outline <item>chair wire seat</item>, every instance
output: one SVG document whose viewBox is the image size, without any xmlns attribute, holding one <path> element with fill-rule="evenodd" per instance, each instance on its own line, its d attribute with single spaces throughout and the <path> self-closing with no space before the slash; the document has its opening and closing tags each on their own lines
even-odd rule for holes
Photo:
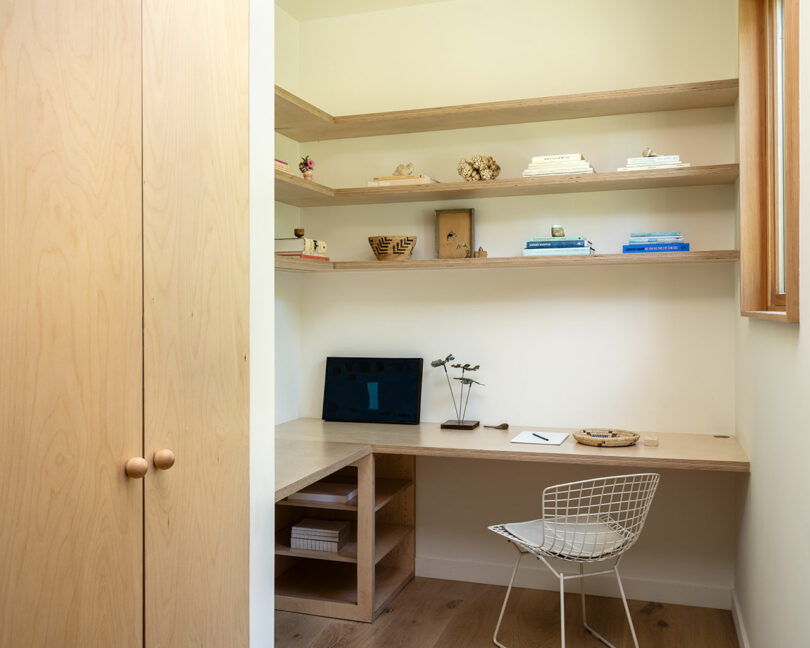
<svg viewBox="0 0 810 648">
<path fill-rule="evenodd" d="M 496 640 L 521 557 L 529 552 L 544 563 L 560 581 L 561 646 L 565 648 L 564 581 L 579 578 L 583 624 L 587 631 L 607 646 L 613 645 L 587 624 L 585 606 L 584 577 L 612 573 L 616 577 L 635 647 L 639 647 L 617 566 L 623 555 L 637 540 L 642 530 L 660 479 L 656 473 L 643 473 L 579 481 L 547 487 L 542 493 L 542 518 L 524 522 L 496 524 L 487 529 L 507 539 L 519 551 L 493 637 L 494 645 L 507 648 Z M 579 564 L 579 574 L 566 574 L 555 569 L 546 559 L 546 557 Z M 589 573 L 584 572 L 584 564 L 615 559 L 612 568 Z"/>
</svg>

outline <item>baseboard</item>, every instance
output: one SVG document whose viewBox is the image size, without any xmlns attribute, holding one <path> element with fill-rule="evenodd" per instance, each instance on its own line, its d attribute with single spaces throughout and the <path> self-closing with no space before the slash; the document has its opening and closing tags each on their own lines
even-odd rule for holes
<svg viewBox="0 0 810 648">
<path fill-rule="evenodd" d="M 631 599 L 721 609 L 731 609 L 731 589 L 686 583 L 655 581 L 630 577 L 622 574 L 622 581 L 627 597 Z M 416 557 L 416 575 L 424 577 L 499 585 L 507 585 L 514 564 L 487 563 L 426 557 Z M 558 582 L 545 566 L 527 556 L 522 559 L 521 567 L 515 581 L 517 587 L 558 591 Z M 587 593 L 600 596 L 618 597 L 615 579 L 610 575 L 593 576 L 587 580 Z M 571 591 L 578 592 L 579 583 L 570 582 Z"/>
<path fill-rule="evenodd" d="M 744 623 L 741 609 L 735 588 L 731 593 L 731 611 L 739 642 L 740 648 L 750 648 L 750 645 Z"/>
</svg>

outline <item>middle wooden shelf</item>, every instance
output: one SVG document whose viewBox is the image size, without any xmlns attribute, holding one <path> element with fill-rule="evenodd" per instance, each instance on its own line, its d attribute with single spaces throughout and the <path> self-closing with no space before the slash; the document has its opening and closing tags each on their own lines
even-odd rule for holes
<svg viewBox="0 0 810 648">
<path fill-rule="evenodd" d="M 471 182 L 460 182 L 384 187 L 333 188 L 300 178 L 293 174 L 279 169 L 275 169 L 275 200 L 297 207 L 317 207 L 484 198 L 582 192 L 734 184 L 739 176 L 739 164 L 720 164 L 671 169 L 564 175 Z"/>
</svg>

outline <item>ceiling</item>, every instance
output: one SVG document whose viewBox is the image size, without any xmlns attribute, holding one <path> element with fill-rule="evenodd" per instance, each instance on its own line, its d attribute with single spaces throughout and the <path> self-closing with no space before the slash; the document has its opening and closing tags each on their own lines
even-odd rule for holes
<svg viewBox="0 0 810 648">
<path fill-rule="evenodd" d="M 302 21 L 383 10 L 446 1 L 444 0 L 276 0 L 277 5 L 297 20 Z"/>
</svg>

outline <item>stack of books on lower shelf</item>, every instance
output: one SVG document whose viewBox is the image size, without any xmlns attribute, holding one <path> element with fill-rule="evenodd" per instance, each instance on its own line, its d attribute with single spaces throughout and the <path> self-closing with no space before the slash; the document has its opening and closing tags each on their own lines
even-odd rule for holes
<svg viewBox="0 0 810 648">
<path fill-rule="evenodd" d="M 349 539 L 351 531 L 351 522 L 343 520 L 324 520 L 305 518 L 291 528 L 291 548 L 315 551 L 337 552 L 344 546 Z"/>
<path fill-rule="evenodd" d="M 556 154 L 558 155 L 537 156 L 533 157 L 530 164 L 523 172 L 523 177 L 532 177 L 552 175 L 579 174 L 586 173 L 594 173 L 594 170 L 589 162 L 585 160 L 583 154 Z"/>
<path fill-rule="evenodd" d="M 429 184 L 438 182 L 423 174 L 398 175 L 376 177 L 372 180 L 367 182 L 367 187 L 383 187 L 396 186 L 419 185 Z"/>
<path fill-rule="evenodd" d="M 627 254 L 633 253 L 685 252 L 690 250 L 690 244 L 684 241 L 683 237 L 680 232 L 645 232 L 643 233 L 631 233 L 629 243 L 623 246 L 623 253 Z"/>
<path fill-rule="evenodd" d="M 276 256 L 289 257 L 322 261 L 329 261 L 330 259 L 327 255 L 327 245 L 325 241 L 302 237 L 297 238 L 279 238 L 275 239 L 275 252 Z"/>
<path fill-rule="evenodd" d="M 679 155 L 659 155 L 661 156 L 639 157 L 632 157 L 627 159 L 627 166 L 618 168 L 617 171 L 622 172 L 644 170 L 667 169 L 682 168 L 691 166 L 691 163 L 681 162 Z"/>
<path fill-rule="evenodd" d="M 595 252 L 591 242 L 583 237 L 567 236 L 561 237 L 545 237 L 533 238 L 526 242 L 525 248 L 522 256 L 529 257 L 559 256 L 568 255 L 589 255 Z"/>
</svg>

